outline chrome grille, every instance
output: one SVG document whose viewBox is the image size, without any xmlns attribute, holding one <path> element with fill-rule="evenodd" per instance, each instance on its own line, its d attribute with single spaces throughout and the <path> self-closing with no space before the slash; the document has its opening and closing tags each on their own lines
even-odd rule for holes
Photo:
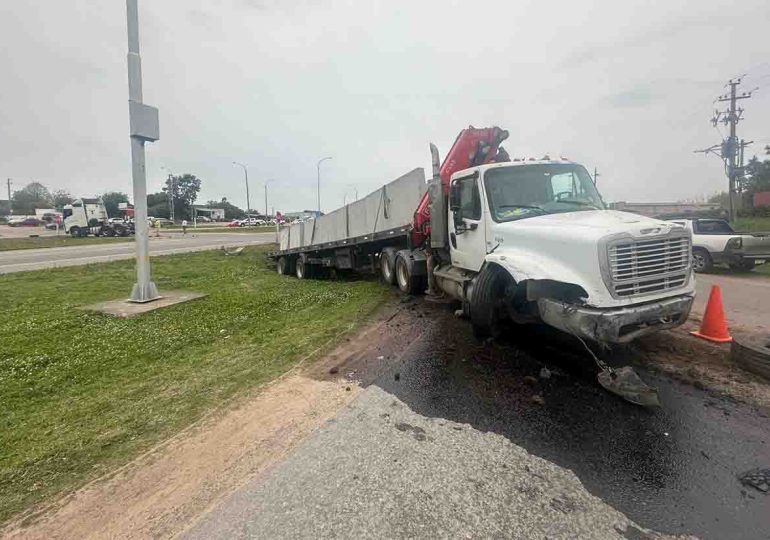
<svg viewBox="0 0 770 540">
<path fill-rule="evenodd" d="M 609 268 L 615 294 L 622 297 L 650 294 L 683 286 L 687 282 L 690 264 L 690 255 L 691 249 L 689 236 L 668 237 L 636 241 L 623 240 L 608 246 Z"/>
</svg>

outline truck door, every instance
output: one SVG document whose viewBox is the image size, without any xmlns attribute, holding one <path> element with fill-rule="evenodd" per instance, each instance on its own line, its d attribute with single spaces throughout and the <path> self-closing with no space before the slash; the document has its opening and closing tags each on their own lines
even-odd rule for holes
<svg viewBox="0 0 770 540">
<path fill-rule="evenodd" d="M 485 234 L 478 174 L 475 175 L 456 179 L 452 183 L 450 191 L 449 217 L 450 245 L 450 252 L 453 265 L 466 269 L 476 271 L 481 269 L 486 255 Z"/>
</svg>

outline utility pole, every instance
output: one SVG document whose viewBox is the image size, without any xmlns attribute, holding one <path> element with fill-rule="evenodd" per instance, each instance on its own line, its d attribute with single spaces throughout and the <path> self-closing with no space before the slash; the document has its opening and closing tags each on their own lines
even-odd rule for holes
<svg viewBox="0 0 770 540">
<path fill-rule="evenodd" d="M 595 185 L 597 184 L 597 180 L 600 175 L 598 172 L 598 170 L 595 166 L 594 170 L 594 174 L 593 181 Z"/>
<path fill-rule="evenodd" d="M 8 178 L 7 181 L 8 205 L 9 203 L 9 212 L 12 216 L 12 211 L 11 190 L 11 186 L 12 182 L 10 178 Z"/>
<path fill-rule="evenodd" d="M 129 109 L 133 188 L 135 211 L 135 228 L 137 280 L 132 289 L 129 301 L 143 303 L 160 298 L 156 285 L 152 281 L 148 245 L 147 200 L 145 156 L 145 143 L 159 140 L 158 109 L 142 103 L 142 80 L 139 41 L 138 8 L 137 0 L 126 0 L 128 48 L 127 59 L 129 95 Z"/>
<path fill-rule="evenodd" d="M 245 177 L 246 191 L 246 216 L 248 220 L 249 218 L 250 202 L 249 191 L 248 174 L 247 165 L 237 162 L 233 161 L 232 163 L 243 168 Z"/>
<path fill-rule="evenodd" d="M 729 220 L 733 222 L 736 216 L 735 201 L 736 185 L 739 174 L 743 175 L 743 149 L 752 142 L 738 142 L 736 125 L 741 121 L 744 110 L 736 105 L 738 100 L 751 98 L 753 91 L 738 93 L 738 88 L 741 83 L 741 78 L 731 79 L 726 85 L 730 88 L 728 93 L 718 96 L 715 101 L 729 103 L 728 109 L 724 111 L 716 110 L 711 120 L 712 125 L 716 127 L 719 122 L 729 127 L 729 136 L 719 144 L 695 152 L 707 154 L 711 153 L 720 157 L 724 162 L 728 178 L 729 214 Z M 739 153 L 741 157 L 739 165 Z"/>
<path fill-rule="evenodd" d="M 318 215 L 315 217 L 320 217 L 321 212 L 320 197 L 320 167 L 321 163 L 327 160 L 331 160 L 333 157 L 324 157 L 317 162 L 317 205 Z"/>
</svg>

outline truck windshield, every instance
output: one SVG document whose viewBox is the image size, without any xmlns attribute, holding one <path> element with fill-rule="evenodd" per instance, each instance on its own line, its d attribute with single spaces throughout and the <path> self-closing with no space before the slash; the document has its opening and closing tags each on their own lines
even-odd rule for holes
<svg viewBox="0 0 770 540">
<path fill-rule="evenodd" d="M 510 221 L 547 214 L 589 210 L 604 209 L 604 204 L 589 175 L 582 166 L 573 164 L 533 164 L 489 169 L 485 175 L 485 184 L 492 216 L 495 221 Z"/>
</svg>

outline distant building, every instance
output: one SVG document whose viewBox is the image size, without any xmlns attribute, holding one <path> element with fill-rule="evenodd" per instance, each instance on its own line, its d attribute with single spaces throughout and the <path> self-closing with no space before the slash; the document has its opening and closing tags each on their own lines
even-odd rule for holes
<svg viewBox="0 0 770 540">
<path fill-rule="evenodd" d="M 221 208 L 212 208 L 205 206 L 193 206 L 195 213 L 199 216 L 205 216 L 210 218 L 215 221 L 221 221 L 225 220 L 225 209 Z"/>
</svg>

